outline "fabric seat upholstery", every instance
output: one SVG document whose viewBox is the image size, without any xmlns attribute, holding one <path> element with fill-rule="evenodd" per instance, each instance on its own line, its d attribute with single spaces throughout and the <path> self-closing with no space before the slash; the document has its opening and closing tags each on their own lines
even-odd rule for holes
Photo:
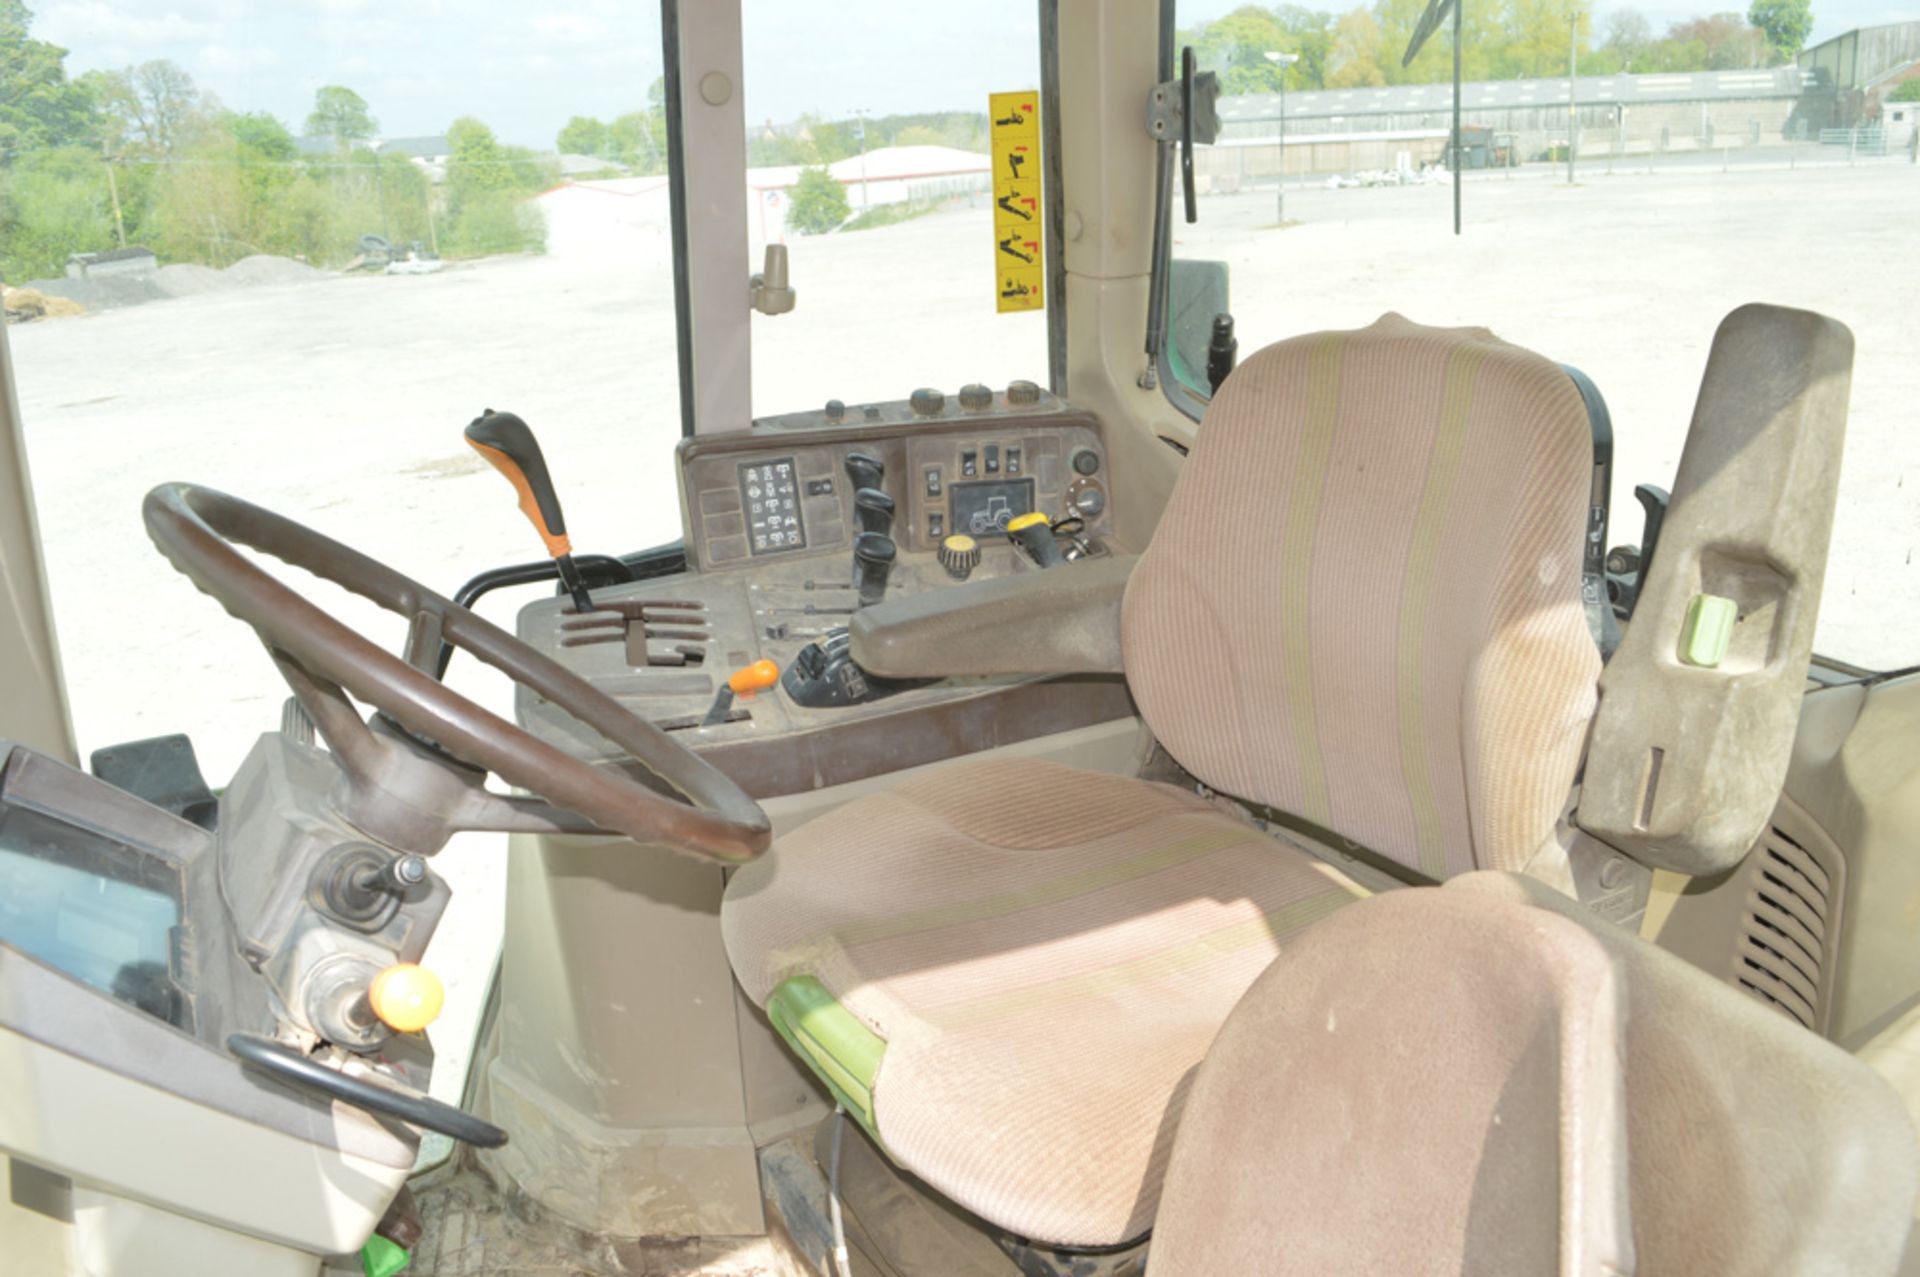
<svg viewBox="0 0 1920 1277">
<path fill-rule="evenodd" d="M 1437 879 L 1475 867 L 1515 868 L 1550 838 L 1572 783 L 1599 668 L 1578 597 L 1592 452 L 1585 403 L 1559 367 L 1475 329 L 1433 330 L 1390 315 L 1367 329 L 1284 341 L 1247 359 L 1217 394 L 1155 536 L 1130 580 L 1122 619 L 1126 673 L 1145 721 L 1176 759 L 1214 789 L 1292 812 Z M 1186 1081 L 1239 996 L 1290 936 L 1358 894 L 1318 860 L 1172 788 L 1027 762 L 958 763 L 841 808 L 787 835 L 730 883 L 722 918 L 729 955 L 746 992 L 762 1006 L 782 980 L 810 975 L 886 1046 L 872 1084 L 876 1130 L 896 1162 L 1011 1234 L 1086 1248 L 1130 1240 L 1149 1226 Z"/>
<path fill-rule="evenodd" d="M 786 977 L 810 973 L 835 992 L 843 1006 L 888 1042 L 876 1093 L 878 1133 L 891 1155 L 961 1205 L 994 1221 L 1018 1220 L 1022 1236 L 1064 1244 L 1110 1244 L 1136 1237 L 1149 1228 L 1172 1133 L 1168 1105 L 1242 992 L 1278 953 L 1281 940 L 1354 898 L 1355 888 L 1335 873 L 1194 796 L 1166 786 L 1029 761 L 984 760 L 922 774 L 893 790 L 821 817 L 781 841 L 781 851 L 737 872 L 722 917 L 730 952 L 758 957 L 736 969 L 746 990 L 759 1004 Z"/>
</svg>

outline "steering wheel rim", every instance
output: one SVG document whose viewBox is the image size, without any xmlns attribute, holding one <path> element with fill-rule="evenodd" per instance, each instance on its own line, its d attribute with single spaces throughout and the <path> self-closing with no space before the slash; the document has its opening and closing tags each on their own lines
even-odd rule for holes
<svg viewBox="0 0 1920 1277">
<path fill-rule="evenodd" d="M 456 756 L 591 822 L 599 830 L 729 864 L 755 859 L 771 842 L 770 822 L 760 806 L 724 773 L 572 672 L 507 632 L 397 571 L 300 523 L 214 489 L 172 482 L 152 489 L 143 502 L 143 519 L 156 548 L 190 581 L 257 632 L 270 650 L 314 678 L 332 684 Z M 235 547 L 241 545 L 293 565 L 410 620 L 410 649 L 433 660 L 443 639 L 544 697 L 623 748 L 636 763 L 686 799 L 676 802 L 622 774 L 579 760 L 457 693 L 420 668 L 374 644 L 252 562 Z"/>
</svg>

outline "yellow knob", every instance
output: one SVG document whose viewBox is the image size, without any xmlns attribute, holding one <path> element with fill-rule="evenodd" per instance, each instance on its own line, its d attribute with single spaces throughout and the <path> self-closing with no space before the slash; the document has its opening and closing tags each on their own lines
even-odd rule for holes
<svg viewBox="0 0 1920 1277">
<path fill-rule="evenodd" d="M 1006 531 L 1010 534 L 1020 531 L 1028 527 L 1050 523 L 1047 515 L 1038 511 L 1033 511 L 1013 518 L 1006 524 Z"/>
<path fill-rule="evenodd" d="M 391 966 L 380 972 L 368 987 L 368 1000 L 374 1012 L 382 1022 L 397 1032 L 410 1033 L 424 1029 L 437 1018 L 443 1008 L 445 993 L 443 984 L 433 972 L 415 964 L 402 963 Z"/>
</svg>

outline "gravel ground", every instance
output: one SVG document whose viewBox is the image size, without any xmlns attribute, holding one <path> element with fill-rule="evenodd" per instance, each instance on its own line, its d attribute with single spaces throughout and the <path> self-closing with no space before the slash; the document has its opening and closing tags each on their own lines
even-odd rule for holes
<svg viewBox="0 0 1920 1277">
<path fill-rule="evenodd" d="M 10 331 L 63 652 L 82 749 L 172 731 L 192 732 L 210 781 L 223 784 L 257 734 L 274 726 L 285 690 L 253 637 L 171 571 L 147 544 L 137 511 L 154 483 L 183 478 L 225 489 L 300 519 L 447 593 L 478 569 L 539 554 L 506 486 L 461 445 L 461 425 L 486 406 L 521 412 L 539 431 L 581 550 L 623 552 L 678 535 L 672 447 L 679 433 L 668 239 L 645 201 L 573 197 L 549 203 L 551 256 L 493 260 L 422 277 L 351 276 L 219 290 Z M 1920 508 L 1903 483 L 1920 475 L 1920 257 L 1911 240 L 1920 169 L 1884 164 L 1591 176 L 1571 190 L 1530 169 L 1468 180 L 1466 236 L 1450 235 L 1448 187 L 1288 191 L 1289 228 L 1275 228 L 1272 190 L 1203 198 L 1198 226 L 1178 225 L 1177 252 L 1229 261 L 1243 350 L 1310 328 L 1364 325 L 1391 308 L 1428 323 L 1475 323 L 1586 370 L 1607 394 L 1616 423 L 1616 541 L 1637 531 L 1632 482 L 1670 482 L 1714 324 L 1736 304 L 1758 299 L 1816 307 L 1851 324 L 1859 340 L 1844 496 L 1823 616 L 1822 645 L 1869 664 L 1920 660 L 1920 592 L 1912 563 Z M 983 206 L 792 245 L 796 313 L 755 320 L 754 393 L 759 412 L 903 395 L 914 385 L 1045 376 L 1042 319 L 989 313 L 989 211 Z M 499 929 L 503 839 L 464 835 L 438 859 L 457 896 L 430 954 L 453 996 L 437 1036 L 446 1064 L 436 1090 L 453 1096 Z M 511 704 L 503 681 L 459 660 L 452 682 L 498 709 Z M 396 646 L 402 627 L 328 591 L 341 616 Z M 496 595 L 482 610 L 508 625 L 517 600 Z"/>
</svg>

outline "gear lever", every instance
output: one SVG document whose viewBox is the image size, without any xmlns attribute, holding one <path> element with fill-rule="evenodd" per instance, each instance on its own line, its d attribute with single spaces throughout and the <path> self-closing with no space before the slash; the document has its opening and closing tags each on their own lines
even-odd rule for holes
<svg viewBox="0 0 1920 1277">
<path fill-rule="evenodd" d="M 885 466 L 881 460 L 865 453 L 854 452 L 847 455 L 844 461 L 845 470 L 856 492 L 862 489 L 883 489 Z"/>
<path fill-rule="evenodd" d="M 558 568 L 560 579 L 580 613 L 595 610 L 572 555 L 560 503 L 537 440 L 524 420 L 511 413 L 488 410 L 467 425 L 463 434 L 470 446 L 508 479 L 519 495 L 519 506 L 541 537 Z"/>
</svg>

